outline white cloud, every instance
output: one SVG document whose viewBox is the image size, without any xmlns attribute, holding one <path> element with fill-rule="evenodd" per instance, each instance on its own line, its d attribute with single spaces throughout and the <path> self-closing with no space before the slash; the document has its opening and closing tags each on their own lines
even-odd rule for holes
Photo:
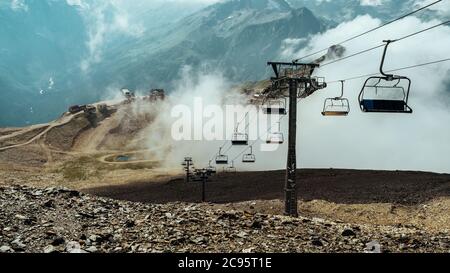
<svg viewBox="0 0 450 273">
<path fill-rule="evenodd" d="M 441 2 L 428 8 L 429 9 L 435 11 L 441 16 L 450 16 L 450 5 L 448 2 L 444 1 Z M 415 6 L 422 7 L 432 3 L 433 2 L 435 2 L 435 0 L 416 0 L 414 4 Z"/>
<path fill-rule="evenodd" d="M 89 70 L 90 66 L 101 61 L 104 47 L 110 37 L 114 36 L 141 37 L 145 31 L 145 28 L 141 22 L 132 16 L 132 15 L 124 6 L 125 2 L 121 0 L 103 1 L 99 1 L 91 2 L 79 0 L 66 0 L 69 5 L 77 6 L 81 8 L 86 20 L 86 24 L 88 27 L 88 35 L 89 39 L 86 43 L 90 54 L 81 62 L 81 67 L 83 71 Z"/>
<path fill-rule="evenodd" d="M 360 4 L 363 6 L 380 6 L 384 4 L 386 2 L 390 0 L 360 0 Z"/>
<path fill-rule="evenodd" d="M 281 47 L 281 55 L 290 57 L 296 53 L 300 48 L 299 48 L 303 43 L 307 41 L 307 39 L 303 38 L 288 38 L 283 41 Z"/>
<path fill-rule="evenodd" d="M 28 4 L 27 6 L 24 0 L 12 0 L 11 3 L 11 9 L 13 9 L 15 11 L 28 11 Z"/>
</svg>

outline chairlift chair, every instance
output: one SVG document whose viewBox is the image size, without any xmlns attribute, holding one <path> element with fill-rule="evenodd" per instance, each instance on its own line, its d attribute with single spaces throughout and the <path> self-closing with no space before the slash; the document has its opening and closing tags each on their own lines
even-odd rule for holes
<svg viewBox="0 0 450 273">
<path fill-rule="evenodd" d="M 282 122 L 278 121 L 278 131 L 269 133 L 266 142 L 268 144 L 283 144 L 284 142 L 284 136 L 282 132 L 281 131 L 281 123 Z"/>
<path fill-rule="evenodd" d="M 221 153 L 222 149 L 221 147 L 219 150 L 219 153 L 216 158 L 216 164 L 219 165 L 228 165 L 228 156 Z"/>
<path fill-rule="evenodd" d="M 408 106 L 408 102 L 411 84 L 411 80 L 407 77 L 390 74 L 386 74 L 383 70 L 385 60 L 388 47 L 391 43 L 396 41 L 387 40 L 386 43 L 383 54 L 380 67 L 380 74 L 383 76 L 377 76 L 369 77 L 365 82 L 360 93 L 359 98 L 360 107 L 363 112 L 388 113 L 411 113 L 414 111 Z"/>
<path fill-rule="evenodd" d="M 256 162 L 256 158 L 252 151 L 252 146 L 250 146 L 250 153 L 248 154 L 244 154 L 242 160 L 243 163 L 254 163 Z"/>
<path fill-rule="evenodd" d="M 346 116 L 349 114 L 350 110 L 350 106 L 349 101 L 348 99 L 343 97 L 344 93 L 344 81 L 341 81 L 341 94 L 339 97 L 331 98 L 327 98 L 324 103 L 324 107 L 322 113 L 323 116 Z"/>
<path fill-rule="evenodd" d="M 264 114 L 273 115 L 286 115 L 287 113 L 287 109 L 286 104 L 287 106 L 287 102 L 286 98 L 283 98 L 279 99 L 269 99 L 262 108 Z"/>
<path fill-rule="evenodd" d="M 236 173 L 237 171 L 237 170 L 234 165 L 234 161 L 232 161 L 231 164 L 231 166 L 226 169 L 226 172 L 231 173 Z"/>
<path fill-rule="evenodd" d="M 211 165 L 211 161 L 209 161 L 209 164 L 207 168 L 206 167 L 206 171 L 207 171 L 209 175 L 212 174 L 216 174 L 217 172 L 216 168 Z"/>
<path fill-rule="evenodd" d="M 233 135 L 232 140 L 232 145 L 239 146 L 244 145 L 248 145 L 248 136 L 247 134 L 238 132 L 239 126 L 239 124 L 238 124 Z"/>
</svg>

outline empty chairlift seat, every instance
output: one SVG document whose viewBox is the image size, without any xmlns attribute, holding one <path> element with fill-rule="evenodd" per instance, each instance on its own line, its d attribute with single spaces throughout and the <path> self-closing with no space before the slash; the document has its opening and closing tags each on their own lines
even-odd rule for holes
<svg viewBox="0 0 450 273">
<path fill-rule="evenodd" d="M 287 113 L 287 109 L 286 104 L 287 106 L 287 100 L 284 98 L 280 99 L 271 99 L 266 102 L 263 106 L 262 109 L 264 114 L 273 115 L 286 115 Z"/>
<path fill-rule="evenodd" d="M 233 160 L 231 164 L 227 169 L 226 167 L 225 172 L 232 173 L 236 173 L 237 171 L 237 170 L 234 165 L 234 161 Z"/>
<path fill-rule="evenodd" d="M 215 160 L 217 165 L 228 165 L 228 156 L 221 153 L 222 148 L 220 148 L 219 151 L 218 155 L 216 156 L 216 160 Z"/>
<path fill-rule="evenodd" d="M 278 127 L 276 132 L 269 132 L 268 135 L 266 142 L 268 144 L 283 144 L 284 142 L 284 136 L 282 132 L 281 131 L 281 121 L 277 121 Z"/>
<path fill-rule="evenodd" d="M 324 109 L 322 113 L 323 116 L 347 116 L 349 113 L 349 103 L 348 99 L 334 98 L 328 98 L 327 100 L 326 98 L 324 105 Z"/>
<path fill-rule="evenodd" d="M 266 141 L 267 144 L 283 144 L 284 142 L 284 135 L 280 132 L 276 132 L 274 133 L 269 133 L 268 137 Z"/>
<path fill-rule="evenodd" d="M 235 132 L 233 135 L 232 140 L 232 145 L 238 145 L 236 146 L 243 145 L 248 145 L 248 136 L 247 134 Z"/>
<path fill-rule="evenodd" d="M 408 102 L 411 84 L 411 80 L 406 77 L 383 73 L 383 66 L 388 46 L 393 41 L 385 41 L 386 43 L 380 67 L 380 74 L 383 76 L 376 76 L 368 78 L 365 82 L 359 96 L 359 102 L 361 110 L 364 112 L 393 113 L 411 113 L 414 111 L 408 106 Z"/>
<path fill-rule="evenodd" d="M 253 153 L 252 148 L 252 146 L 250 146 L 250 153 L 246 154 L 243 155 L 242 160 L 243 163 L 255 163 L 256 161 L 256 157 Z"/>
<path fill-rule="evenodd" d="M 216 158 L 216 164 L 221 165 L 228 165 L 228 156 L 224 155 L 218 155 Z"/>
<path fill-rule="evenodd" d="M 216 168 L 211 165 L 211 162 L 213 161 L 209 161 L 208 167 L 206 169 L 208 175 L 214 174 L 218 173 L 217 172 Z"/>
<path fill-rule="evenodd" d="M 409 90 L 411 82 L 407 77 L 393 76 L 391 77 L 372 77 L 366 80 L 359 97 L 360 107 L 363 112 L 400 113 L 412 113 L 412 109 L 407 104 L 408 100 Z"/>
<path fill-rule="evenodd" d="M 324 103 L 324 105 L 322 113 L 323 116 L 346 116 L 349 114 L 350 110 L 350 106 L 349 101 L 348 99 L 343 97 L 344 89 L 344 81 L 341 81 L 341 94 L 339 97 L 331 98 L 327 98 Z"/>
</svg>

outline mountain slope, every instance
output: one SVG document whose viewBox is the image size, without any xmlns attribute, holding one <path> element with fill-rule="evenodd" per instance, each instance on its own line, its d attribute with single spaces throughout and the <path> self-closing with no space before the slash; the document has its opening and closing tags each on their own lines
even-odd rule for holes
<svg viewBox="0 0 450 273">
<path fill-rule="evenodd" d="M 15 10 L 11 9 L 7 6 L 0 6 L 0 65 L 0 88 L 2 95 L 0 102 L 0 125 L 14 125 L 28 123 L 33 123 L 54 118 L 54 113 L 61 112 L 56 101 L 60 102 L 74 93 L 70 86 L 71 81 L 75 80 L 79 73 L 78 62 L 85 52 L 84 42 L 86 33 L 82 19 L 76 10 L 59 1 L 49 1 L 28 0 L 27 9 Z M 50 96 L 53 103 L 48 103 Z"/>
<path fill-rule="evenodd" d="M 223 71 L 225 75 L 237 81 L 254 80 L 264 77 L 267 61 L 276 57 L 282 41 L 287 38 L 304 38 L 325 29 L 323 25 L 307 8 L 294 9 L 283 0 L 246 1 L 242 0 L 220 3 L 210 6 L 182 20 L 162 35 L 155 38 L 150 35 L 126 46 L 116 48 L 110 51 L 105 59 L 108 60 L 93 69 L 97 79 L 110 79 L 119 76 L 120 81 L 132 88 L 141 88 L 148 89 L 152 84 L 164 87 L 170 87 L 170 82 L 177 77 L 182 66 L 187 65 L 198 67 L 205 64 L 211 69 L 216 69 Z"/>
</svg>

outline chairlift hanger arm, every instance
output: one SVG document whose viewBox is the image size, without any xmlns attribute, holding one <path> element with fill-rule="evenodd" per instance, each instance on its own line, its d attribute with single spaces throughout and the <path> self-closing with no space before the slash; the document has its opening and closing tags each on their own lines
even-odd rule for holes
<svg viewBox="0 0 450 273">
<path fill-rule="evenodd" d="M 386 43 L 383 53 L 383 54 L 380 66 L 380 74 L 388 78 L 391 78 L 395 75 L 391 74 L 386 74 L 383 69 L 387 52 L 387 50 L 389 46 L 392 42 L 395 42 L 395 40 L 385 40 L 382 42 Z"/>
<path fill-rule="evenodd" d="M 341 93 L 340 97 L 337 98 L 343 98 L 344 96 L 344 85 L 345 81 L 343 80 L 339 81 L 341 82 Z"/>
</svg>

